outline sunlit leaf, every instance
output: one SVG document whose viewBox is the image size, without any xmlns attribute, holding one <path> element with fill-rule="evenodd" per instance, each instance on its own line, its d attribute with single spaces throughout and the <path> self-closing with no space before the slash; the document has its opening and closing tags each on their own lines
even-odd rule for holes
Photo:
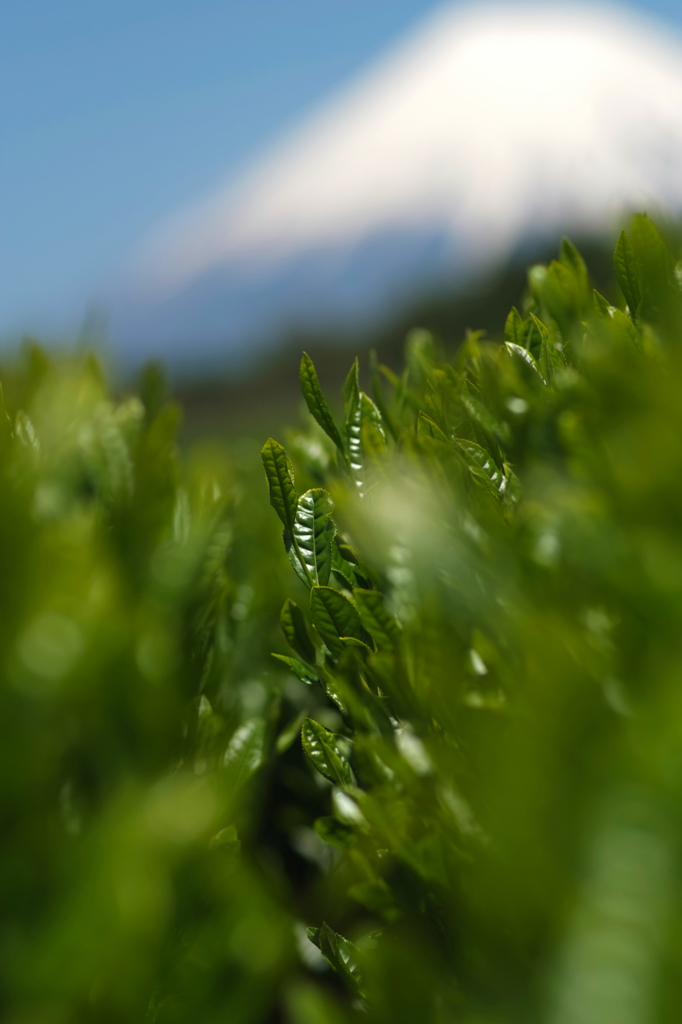
<svg viewBox="0 0 682 1024">
<path fill-rule="evenodd" d="M 320 928 L 309 928 L 307 932 L 309 938 L 320 950 L 325 958 L 336 972 L 351 983 L 352 987 L 362 993 L 362 981 L 359 969 L 359 952 L 353 943 L 333 931 L 327 924 L 323 923 Z"/>
<path fill-rule="evenodd" d="M 496 496 L 500 495 L 500 490 L 503 485 L 503 476 L 491 456 L 480 446 L 474 442 L 455 438 L 455 445 L 472 475 L 487 490 Z"/>
<path fill-rule="evenodd" d="M 513 307 L 506 320 L 504 334 L 505 340 L 508 344 L 525 350 L 526 334 L 525 326 L 521 317 L 516 307 Z"/>
<path fill-rule="evenodd" d="M 345 448 L 340 434 L 321 389 L 313 363 L 309 356 L 304 352 L 300 368 L 300 377 L 303 396 L 310 412 L 320 426 L 334 443 L 341 453 L 345 455 Z"/>
<path fill-rule="evenodd" d="M 288 667 L 293 674 L 301 681 L 309 685 L 319 685 L 320 680 L 318 676 L 302 662 L 297 659 L 287 656 L 274 653 L 271 656 Z"/>
<path fill-rule="evenodd" d="M 328 493 L 319 487 L 303 493 L 298 500 L 295 517 L 293 533 L 297 543 L 297 549 L 301 559 L 313 584 L 324 585 L 328 583 L 332 565 L 331 543 L 336 530 L 329 516 L 334 506 Z"/>
<path fill-rule="evenodd" d="M 626 232 L 622 231 L 617 242 L 614 254 L 614 266 L 619 285 L 628 305 L 631 316 L 635 318 L 641 302 L 640 271 L 632 245 Z"/>
<path fill-rule="evenodd" d="M 547 384 L 534 358 L 528 350 L 516 344 L 506 342 L 505 346 L 510 355 L 515 356 L 523 360 L 527 365 L 531 367 L 544 384 Z"/>
<path fill-rule="evenodd" d="M 290 562 L 296 574 L 305 586 L 310 587 L 314 584 L 306 563 L 301 554 L 293 534 L 285 529 L 283 532 L 283 539 L 284 547 Z"/>
<path fill-rule="evenodd" d="M 263 447 L 261 455 L 269 488 L 270 502 L 289 534 L 293 533 L 297 502 L 298 497 L 294 487 L 292 467 L 284 448 L 270 437 Z"/>
<path fill-rule="evenodd" d="M 337 738 L 332 732 L 308 717 L 303 723 L 301 730 L 301 738 L 304 751 L 316 769 L 333 784 L 346 788 L 352 787 L 354 783 L 352 770 L 338 743 Z"/>
<path fill-rule="evenodd" d="M 372 463 L 383 457 L 386 449 L 386 440 L 379 410 L 369 397 L 359 390 L 357 359 L 347 379 L 345 387 L 347 447 L 351 476 L 360 496 L 364 495 L 367 485 Z"/>
</svg>

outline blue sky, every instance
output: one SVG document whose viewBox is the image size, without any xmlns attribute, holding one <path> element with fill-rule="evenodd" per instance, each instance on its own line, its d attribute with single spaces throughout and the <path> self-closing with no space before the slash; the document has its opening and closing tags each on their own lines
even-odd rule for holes
<svg viewBox="0 0 682 1024">
<path fill-rule="evenodd" d="M 0 331 L 12 334 L 23 327 L 48 329 L 62 311 L 73 309 L 120 264 L 129 248 L 157 222 L 225 179 L 310 106 L 352 76 L 437 4 L 432 0 L 4 0 L 0 6 L 0 33 L 3 55 L 0 65 Z M 682 25 L 682 0 L 656 0 L 629 5 Z"/>
</svg>

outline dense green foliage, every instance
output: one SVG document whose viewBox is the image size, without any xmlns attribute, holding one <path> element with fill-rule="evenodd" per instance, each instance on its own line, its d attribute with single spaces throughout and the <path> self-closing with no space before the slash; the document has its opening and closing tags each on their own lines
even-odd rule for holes
<svg viewBox="0 0 682 1024">
<path fill-rule="evenodd" d="M 471 333 L 450 360 L 425 330 L 410 333 L 403 376 L 372 364 L 370 395 L 362 391 L 357 361 L 347 379 L 341 416 L 334 416 L 308 357 L 301 362 L 301 386 L 310 415 L 304 428 L 262 447 L 270 510 L 255 451 L 205 443 L 180 458 L 174 448 L 178 411 L 163 399 L 158 374 L 146 373 L 139 398 L 113 404 L 92 361 L 51 364 L 34 348 L 7 379 L 0 435 L 0 630 L 1 1016 L 11 1024 L 122 1021 L 431 1024 L 646 1024 L 682 1016 L 682 399 L 682 272 L 657 230 L 641 215 L 616 246 L 614 304 L 591 290 L 582 257 L 565 240 L 557 263 L 532 268 L 521 311 L 511 310 L 502 344 Z"/>
</svg>

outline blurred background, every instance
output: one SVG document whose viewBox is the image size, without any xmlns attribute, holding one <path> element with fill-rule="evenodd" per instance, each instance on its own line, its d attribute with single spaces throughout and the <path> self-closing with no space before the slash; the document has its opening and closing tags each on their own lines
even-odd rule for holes
<svg viewBox="0 0 682 1024">
<path fill-rule="evenodd" d="M 468 326 L 496 333 L 523 286 L 527 261 L 552 254 L 563 231 L 578 241 L 607 291 L 614 231 L 627 213 L 642 209 L 673 224 L 682 211 L 682 8 L 678 0 L 623 4 L 485 2 L 442 4 L 424 0 L 79 0 L 5 0 L 0 11 L 4 58 L 0 67 L 0 341 L 4 358 L 27 332 L 56 345 L 77 337 L 103 347 L 124 382 L 148 359 L 163 359 L 186 406 L 190 429 L 264 430 L 266 418 L 289 417 L 298 399 L 296 366 L 302 346 L 312 350 L 324 381 L 334 383 L 353 351 L 375 346 L 387 362 L 396 362 L 407 326 L 423 322 L 454 345 Z"/>
</svg>

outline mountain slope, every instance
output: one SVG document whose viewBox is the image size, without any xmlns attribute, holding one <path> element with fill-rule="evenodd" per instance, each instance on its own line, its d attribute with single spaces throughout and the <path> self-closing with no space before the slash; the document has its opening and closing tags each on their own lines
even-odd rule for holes
<svg viewBox="0 0 682 1024">
<path fill-rule="evenodd" d="M 165 225 L 141 247 L 113 301 L 113 329 L 132 353 L 153 348 L 172 358 L 248 354 L 288 328 L 334 321 L 347 328 L 378 318 L 396 301 L 480 268 L 504 256 L 530 236 L 547 236 L 562 230 L 599 233 L 630 207 L 676 213 L 682 209 L 682 42 L 672 34 L 614 8 L 531 4 L 445 7 L 414 36 L 272 148 L 239 179 Z"/>
</svg>

